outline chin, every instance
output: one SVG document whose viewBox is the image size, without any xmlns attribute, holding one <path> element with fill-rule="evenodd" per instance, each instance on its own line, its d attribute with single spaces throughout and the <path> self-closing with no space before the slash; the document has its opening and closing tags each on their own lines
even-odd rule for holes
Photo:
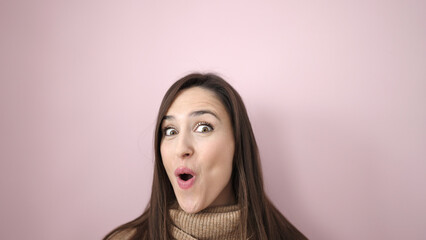
<svg viewBox="0 0 426 240">
<path fill-rule="evenodd" d="M 197 213 L 205 208 L 205 207 L 200 206 L 198 203 L 192 202 L 182 202 L 178 200 L 179 205 L 182 210 L 183 210 L 187 213 Z"/>
<path fill-rule="evenodd" d="M 182 208 L 186 213 L 195 214 L 193 213 L 197 213 L 200 212 L 196 209 L 192 209 Z"/>
</svg>

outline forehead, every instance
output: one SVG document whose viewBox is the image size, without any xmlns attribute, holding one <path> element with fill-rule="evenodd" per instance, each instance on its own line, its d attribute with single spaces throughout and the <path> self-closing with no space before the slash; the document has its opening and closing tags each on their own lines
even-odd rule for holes
<svg viewBox="0 0 426 240">
<path fill-rule="evenodd" d="M 193 87 L 188 89 L 182 90 L 177 96 L 168 110 L 166 115 L 176 115 L 185 114 L 192 111 L 197 110 L 211 110 L 219 114 L 226 114 L 226 110 L 220 100 L 213 91 L 209 90 L 199 87 Z"/>
</svg>

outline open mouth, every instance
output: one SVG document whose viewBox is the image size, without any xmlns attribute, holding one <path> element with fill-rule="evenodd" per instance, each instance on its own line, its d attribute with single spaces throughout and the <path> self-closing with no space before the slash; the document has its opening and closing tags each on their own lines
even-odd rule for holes
<svg viewBox="0 0 426 240">
<path fill-rule="evenodd" d="M 194 175 L 183 173 L 185 174 L 180 174 L 179 177 L 181 179 L 184 181 L 186 181 L 194 177 L 192 176 Z"/>
<path fill-rule="evenodd" d="M 181 166 L 183 167 L 178 167 L 175 171 L 175 175 L 177 178 L 177 182 L 180 188 L 184 190 L 189 189 L 193 186 L 196 180 L 197 175 L 196 174 L 194 171 L 187 167 L 185 167 Z"/>
</svg>

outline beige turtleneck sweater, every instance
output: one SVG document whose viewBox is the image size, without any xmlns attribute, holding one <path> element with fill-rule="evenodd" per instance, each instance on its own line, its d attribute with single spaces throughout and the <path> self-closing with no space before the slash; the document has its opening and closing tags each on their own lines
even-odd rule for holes
<svg viewBox="0 0 426 240">
<path fill-rule="evenodd" d="M 173 223 L 170 230 L 173 238 L 177 240 L 237 240 L 242 239 L 239 230 L 241 212 L 238 205 L 231 205 L 229 206 L 211 207 L 194 214 L 187 213 L 179 208 L 173 208 L 169 210 L 170 216 Z M 131 238 L 135 234 L 135 229 L 128 229 L 128 230 L 117 233 L 110 237 L 111 240 L 126 240 Z"/>
<path fill-rule="evenodd" d="M 171 229 L 171 233 L 174 238 L 178 240 L 228 240 L 241 239 L 239 230 L 240 222 L 240 215 L 241 213 L 238 205 L 233 205 L 229 206 L 215 207 L 208 208 L 194 214 L 187 213 L 180 209 L 170 209 L 170 216 L 173 222 Z"/>
</svg>

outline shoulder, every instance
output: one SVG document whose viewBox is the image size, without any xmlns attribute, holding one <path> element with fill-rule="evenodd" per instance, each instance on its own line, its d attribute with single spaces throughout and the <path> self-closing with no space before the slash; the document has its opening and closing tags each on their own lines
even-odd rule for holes
<svg viewBox="0 0 426 240">
<path fill-rule="evenodd" d="M 132 238 L 135 234 L 136 232 L 136 228 L 130 228 L 126 229 L 120 230 L 114 233 L 106 239 L 109 240 L 128 240 Z"/>
</svg>

